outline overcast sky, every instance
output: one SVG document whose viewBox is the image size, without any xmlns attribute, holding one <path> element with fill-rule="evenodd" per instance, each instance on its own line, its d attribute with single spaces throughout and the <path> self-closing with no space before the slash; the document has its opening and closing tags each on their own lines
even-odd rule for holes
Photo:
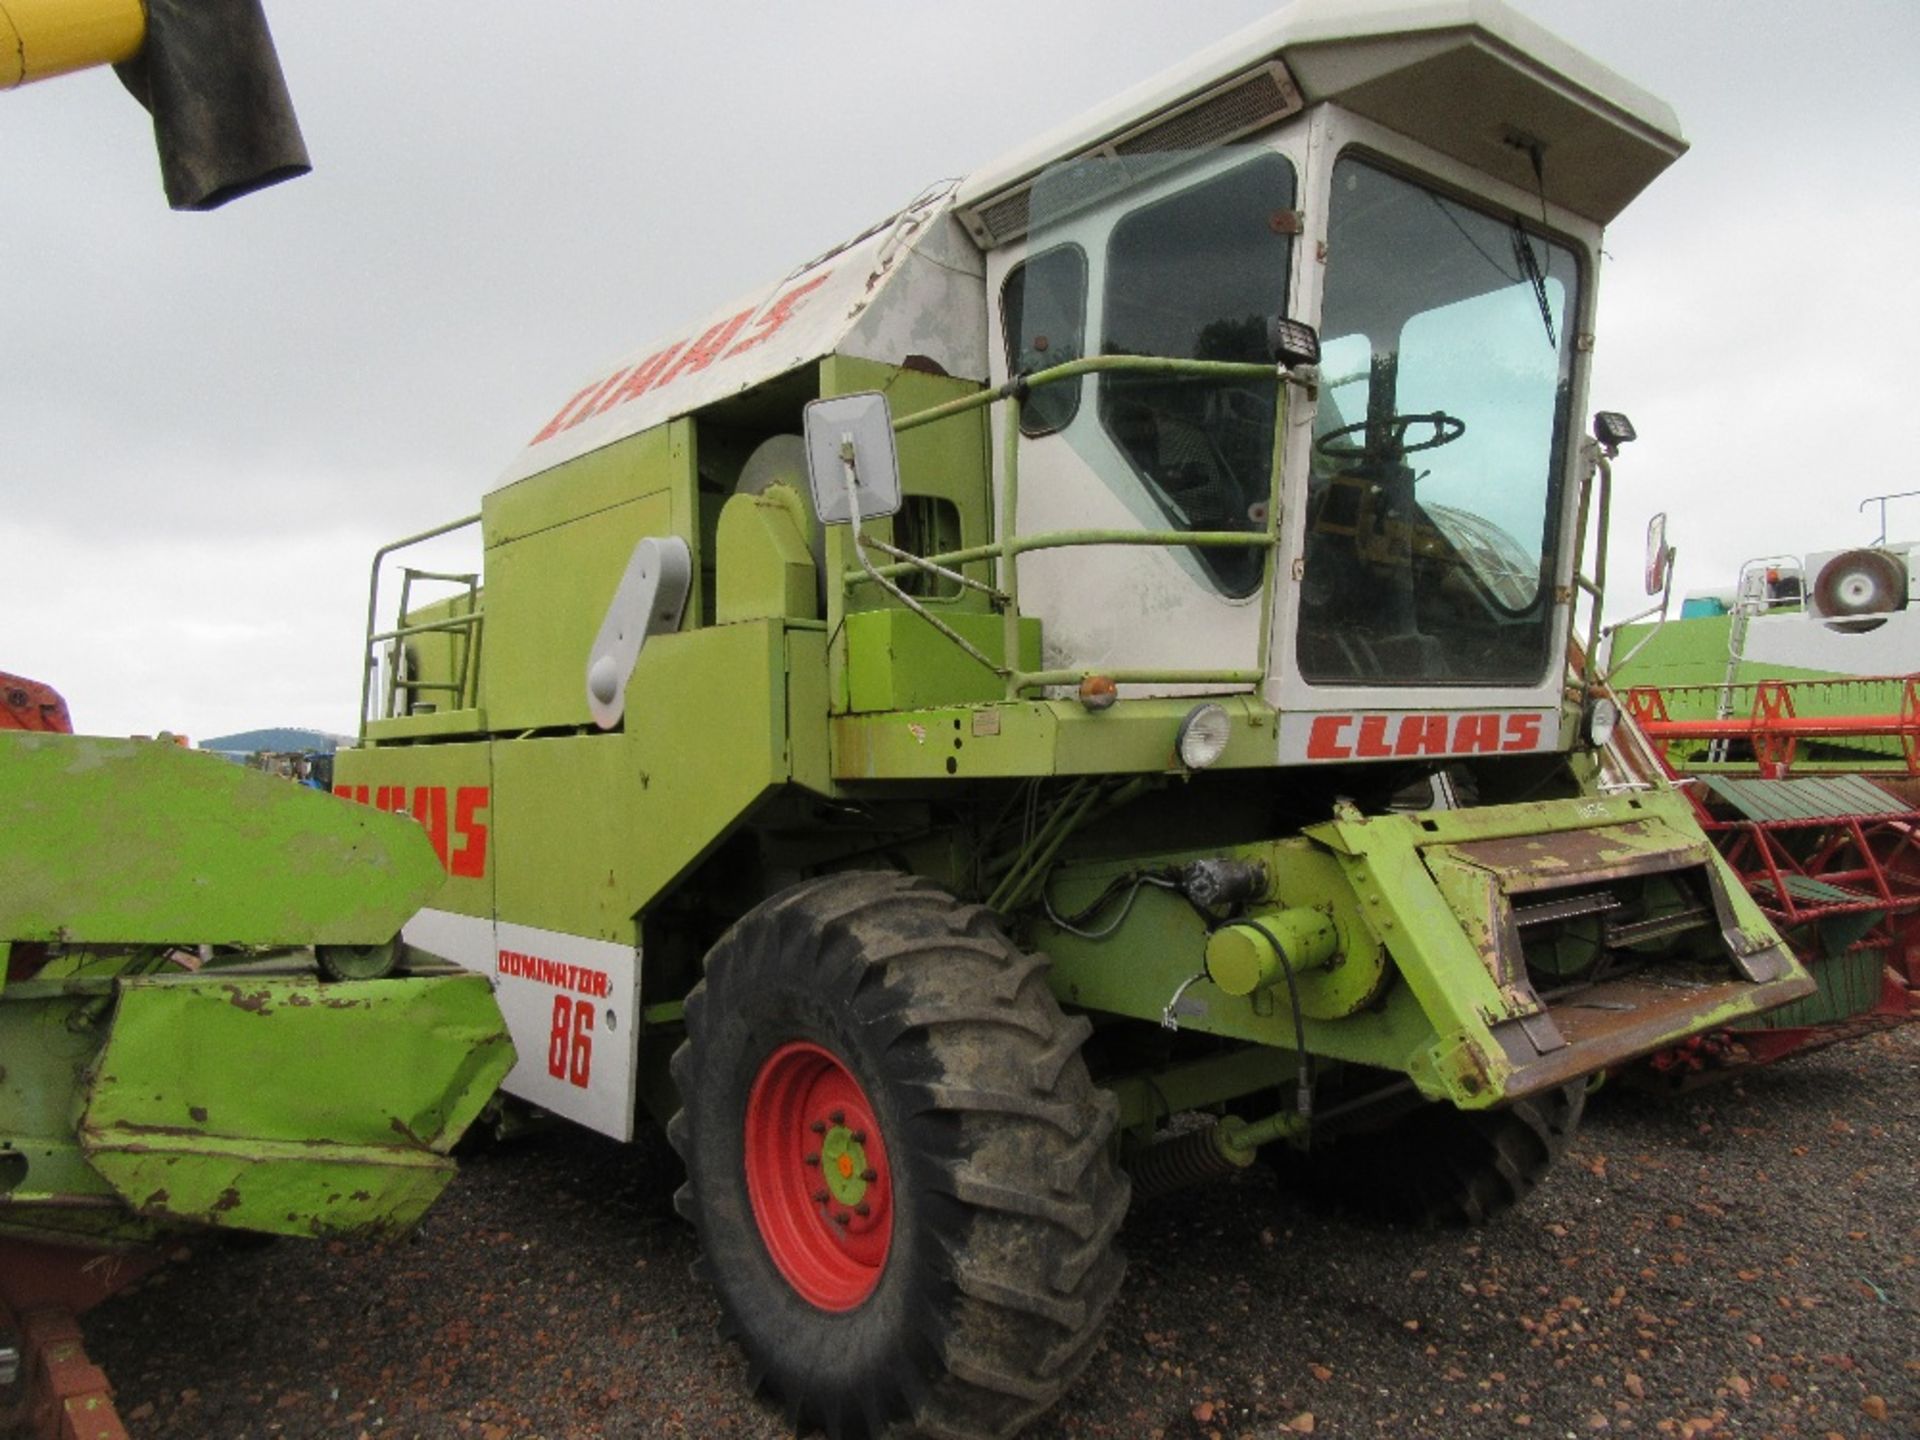
<svg viewBox="0 0 1920 1440">
<path fill-rule="evenodd" d="M 60 687 L 83 731 L 212 734 L 271 723 L 352 729 L 368 560 L 377 544 L 469 512 L 527 436 L 597 368 L 794 265 L 901 205 L 930 180 L 962 174 L 1273 9 L 1261 0 L 774 4 L 497 3 L 493 0 L 269 0 L 267 8 L 316 171 L 206 216 L 166 210 L 145 115 L 104 70 L 0 95 L 0 294 L 0 666 Z M 1868 541 L 1862 496 L 1919 487 L 1910 357 L 1919 337 L 1920 5 L 1910 0 L 1519 0 L 1519 8 L 1676 107 L 1693 148 L 1608 232 L 1592 407 L 1626 410 L 1642 435 L 1617 468 L 1615 546 L 1630 581 L 1649 514 L 1670 510 L 1684 589 L 1728 583 L 1743 557 Z M 1893 509 L 1895 537 L 1920 538 L 1920 500 Z"/>
</svg>

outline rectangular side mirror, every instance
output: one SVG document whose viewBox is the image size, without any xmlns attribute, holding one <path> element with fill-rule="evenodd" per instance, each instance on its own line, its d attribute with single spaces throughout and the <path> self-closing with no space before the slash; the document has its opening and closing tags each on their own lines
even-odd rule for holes
<svg viewBox="0 0 1920 1440">
<path fill-rule="evenodd" d="M 1667 515 L 1663 511 L 1652 518 L 1647 528 L 1645 562 L 1645 588 L 1649 597 L 1664 593 L 1671 554 L 1665 539 Z"/>
<path fill-rule="evenodd" d="M 891 416 L 886 396 L 878 392 L 861 392 L 812 401 L 804 409 L 803 422 L 810 490 L 815 512 L 824 525 L 847 524 L 853 520 L 856 503 L 860 520 L 889 517 L 902 507 L 902 493 Z"/>
</svg>

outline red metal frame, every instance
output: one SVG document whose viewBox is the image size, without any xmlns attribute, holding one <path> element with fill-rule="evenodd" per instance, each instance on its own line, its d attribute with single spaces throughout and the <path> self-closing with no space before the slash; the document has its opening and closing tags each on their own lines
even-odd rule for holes
<svg viewBox="0 0 1920 1440">
<path fill-rule="evenodd" d="M 0 1239 L 0 1318 L 18 1330 L 25 1395 L 16 1413 L 0 1413 L 0 1434 L 18 1430 L 36 1440 L 129 1440 L 113 1404 L 111 1387 L 103 1371 L 87 1358 L 76 1316 L 147 1275 L 162 1262 L 156 1251 L 105 1252 L 13 1239 Z"/>
<path fill-rule="evenodd" d="M 1885 737 L 1900 741 L 1900 760 L 1907 775 L 1920 777 L 1920 675 L 1900 677 L 1851 677 L 1833 680 L 1764 680 L 1748 685 L 1635 686 L 1627 692 L 1626 711 L 1671 770 L 1670 747 L 1676 741 L 1742 741 L 1752 746 L 1755 765 L 1763 778 L 1784 778 L 1792 773 L 1802 741 Z M 1867 685 L 1898 687 L 1901 698 L 1898 711 L 1847 715 L 1801 714 L 1798 697 L 1832 689 Z M 1675 719 L 1668 700 L 1682 696 L 1716 697 L 1728 688 L 1736 692 L 1751 688 L 1754 696 L 1746 715 Z"/>
<path fill-rule="evenodd" d="M 1761 779 L 1784 780 L 1803 764 L 1802 743 L 1888 737 L 1899 740 L 1879 764 L 1824 760 L 1820 768 L 1862 775 L 1906 807 L 1904 812 L 1758 820 L 1727 814 L 1703 785 L 1682 783 L 1700 822 L 1761 909 L 1794 940 L 1804 962 L 1821 964 L 1820 921 L 1867 914 L 1879 916 L 1847 949 L 1877 950 L 1887 958 L 1877 1001 L 1862 1013 L 1818 1025 L 1761 1027 L 1702 1037 L 1652 1059 L 1652 1071 L 1680 1083 L 1726 1066 L 1765 1063 L 1920 1018 L 1920 777 L 1920 680 L 1919 676 L 1823 681 L 1768 680 L 1731 687 L 1752 696 L 1746 715 L 1674 719 L 1671 701 L 1720 702 L 1726 686 L 1635 686 L 1626 695 L 1626 713 L 1670 779 L 1683 780 L 1672 754 L 1676 742 L 1744 741 L 1752 756 L 1714 769 L 1757 771 Z M 1898 688 L 1899 710 L 1872 714 L 1802 715 L 1802 700 L 1827 699 L 1865 685 Z M 1794 880 L 1812 881 L 1844 895 L 1814 895 Z"/>
</svg>

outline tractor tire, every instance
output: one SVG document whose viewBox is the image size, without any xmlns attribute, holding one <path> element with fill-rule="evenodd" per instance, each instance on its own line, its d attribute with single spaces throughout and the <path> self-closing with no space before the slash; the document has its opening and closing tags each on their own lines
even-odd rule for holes
<svg viewBox="0 0 1920 1440">
<path fill-rule="evenodd" d="M 1492 1111 L 1462 1111 L 1445 1104 L 1429 1104 L 1404 1114 L 1382 1129 L 1340 1136 L 1304 1157 L 1300 1168 L 1308 1193 L 1346 1209 L 1391 1222 L 1424 1227 L 1481 1225 L 1512 1208 L 1530 1194 L 1566 1150 L 1585 1105 L 1585 1083 L 1577 1083 Z"/>
<path fill-rule="evenodd" d="M 1090 1356 L 1125 1269 L 1115 1244 L 1130 1192 L 1108 1153 L 1118 1104 L 1092 1084 L 1079 1051 L 1091 1025 L 1063 1015 L 1044 981 L 1045 959 L 1016 950 L 984 907 L 961 904 L 922 878 L 859 871 L 809 881 L 769 899 L 740 919 L 713 948 L 685 1007 L 686 1038 L 671 1063 L 682 1106 L 668 1132 L 688 1171 L 675 1205 L 694 1226 L 702 1253 L 695 1270 L 717 1289 L 724 1331 L 744 1348 L 754 1386 L 780 1404 L 797 1434 L 816 1426 L 832 1440 L 1002 1440 L 1056 1402 Z"/>
</svg>

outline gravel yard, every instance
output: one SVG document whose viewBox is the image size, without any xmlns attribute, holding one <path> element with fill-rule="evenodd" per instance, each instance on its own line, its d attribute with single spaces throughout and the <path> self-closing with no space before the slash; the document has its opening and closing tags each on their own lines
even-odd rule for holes
<svg viewBox="0 0 1920 1440">
<path fill-rule="evenodd" d="M 1030 1436 L 1251 1440 L 1292 1436 L 1916 1436 L 1920 1422 L 1920 1025 L 1684 1096 L 1659 1100 L 1608 1091 L 1592 1103 L 1570 1158 L 1525 1207 L 1477 1233 L 1414 1234 L 1308 1211 L 1264 1173 L 1138 1206 L 1121 1237 L 1132 1265 L 1105 1341 L 1079 1385 Z M 138 1440 L 253 1440 L 257 1437 L 453 1437 L 506 1440 L 673 1436 L 786 1437 L 792 1431 L 746 1394 L 743 1362 L 714 1335 L 715 1304 L 687 1272 L 694 1246 L 670 1207 L 678 1164 L 661 1138 L 624 1148 L 568 1130 L 474 1157 L 420 1233 L 403 1244 L 195 1245 L 191 1257 L 93 1314 L 87 1332 Z"/>
</svg>

